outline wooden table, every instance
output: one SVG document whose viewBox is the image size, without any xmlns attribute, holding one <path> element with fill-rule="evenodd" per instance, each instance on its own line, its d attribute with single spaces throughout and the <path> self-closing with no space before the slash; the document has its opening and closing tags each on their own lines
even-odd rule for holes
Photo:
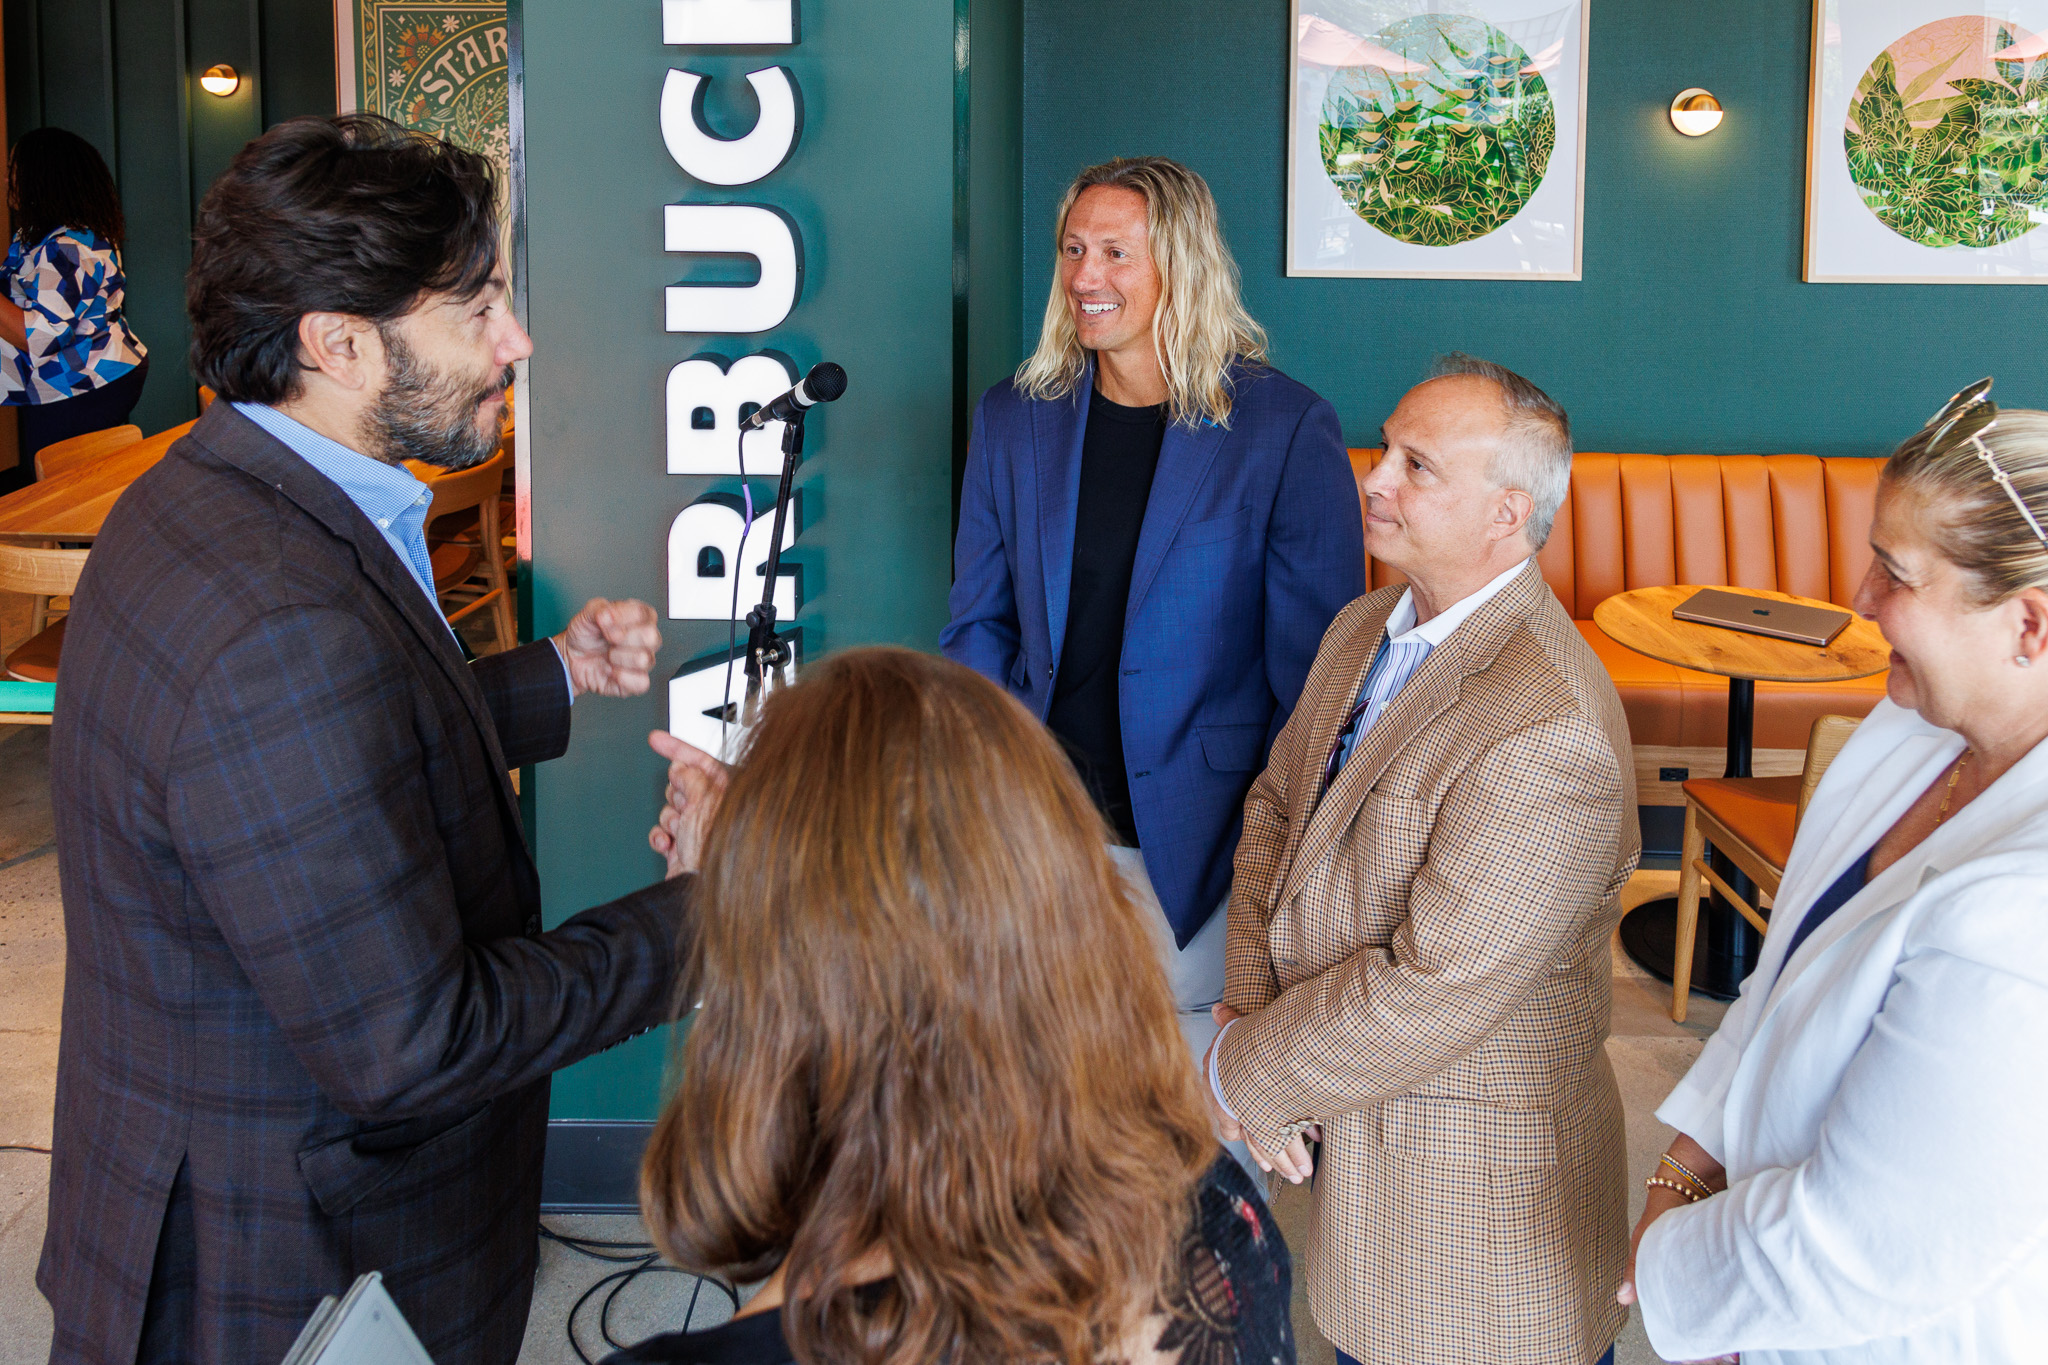
<svg viewBox="0 0 2048 1365">
<path fill-rule="evenodd" d="M 1856 617 L 1826 648 L 1674 619 L 1672 611 L 1702 588 L 1682 585 L 1644 588 L 1616 595 L 1596 606 L 1594 623 L 1615 642 L 1660 661 L 1729 678 L 1726 777 L 1751 777 L 1755 682 L 1815 683 L 1848 680 L 1877 673 L 1889 666 L 1889 646 L 1873 623 Z M 1716 998 L 1732 999 L 1756 960 L 1761 938 L 1730 904 L 1716 892 L 1702 913 L 1699 951 L 1694 954 L 1693 988 Z M 1635 962 L 1668 982 L 1674 960 L 1676 900 L 1669 897 L 1639 906 L 1621 924 L 1622 945 Z M 1750 596 L 1838 611 L 1835 604 L 1759 589 L 1730 589 Z M 1716 850 L 1715 867 L 1744 896 L 1755 896 L 1746 878 Z"/>
<path fill-rule="evenodd" d="M 95 538 L 113 504 L 127 487 L 162 458 L 171 442 L 150 438 L 85 465 L 32 484 L 0 498 L 0 539 L 11 543 L 88 542 Z"/>
</svg>

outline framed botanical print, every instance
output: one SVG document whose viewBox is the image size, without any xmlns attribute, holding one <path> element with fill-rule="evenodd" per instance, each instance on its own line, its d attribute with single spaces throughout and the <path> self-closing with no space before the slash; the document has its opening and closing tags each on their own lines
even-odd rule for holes
<svg viewBox="0 0 2048 1365">
<path fill-rule="evenodd" d="M 502 184 L 509 182 L 509 33 L 506 0 L 444 0 L 440 3 L 407 3 L 402 0 L 336 0 L 338 108 L 380 113 L 407 127 L 434 134 L 490 157 L 498 168 Z"/>
<path fill-rule="evenodd" d="M 1286 268 L 1290 276 L 1578 280 L 1581 270 L 1588 0 L 1293 0 L 1291 39 Z"/>
<path fill-rule="evenodd" d="M 2048 284 L 2048 0 L 2006 5 L 1966 0 L 1815 0 L 1809 127 L 1804 279 L 1810 282 Z"/>
</svg>

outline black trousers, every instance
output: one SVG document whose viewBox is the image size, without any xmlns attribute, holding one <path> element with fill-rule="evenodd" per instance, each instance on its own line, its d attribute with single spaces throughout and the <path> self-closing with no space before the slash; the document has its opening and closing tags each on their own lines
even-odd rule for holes
<svg viewBox="0 0 2048 1365">
<path fill-rule="evenodd" d="M 19 406 L 19 464 L 14 470 L 0 471 L 0 492 L 11 491 L 34 481 L 34 455 L 43 449 L 62 440 L 126 423 L 142 392 L 150 361 L 146 355 L 134 369 L 97 389 L 59 401 Z"/>
</svg>

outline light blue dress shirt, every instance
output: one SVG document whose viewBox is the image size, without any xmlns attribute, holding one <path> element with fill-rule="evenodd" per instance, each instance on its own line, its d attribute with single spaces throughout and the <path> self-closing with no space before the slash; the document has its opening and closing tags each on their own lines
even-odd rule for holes
<svg viewBox="0 0 2048 1365">
<path fill-rule="evenodd" d="M 360 454 L 268 406 L 235 402 L 233 408 L 269 433 L 336 485 L 378 529 L 426 595 L 436 617 L 455 635 L 440 607 L 424 532 L 432 501 L 431 489 L 400 466 L 390 465 Z M 566 689 L 572 702 L 578 693 L 566 657 L 557 643 Z"/>
<path fill-rule="evenodd" d="M 431 489 L 401 466 L 387 464 L 362 455 L 270 407 L 237 401 L 233 408 L 272 435 L 340 488 L 382 534 L 442 619 L 424 532 L 432 500 Z"/>
</svg>

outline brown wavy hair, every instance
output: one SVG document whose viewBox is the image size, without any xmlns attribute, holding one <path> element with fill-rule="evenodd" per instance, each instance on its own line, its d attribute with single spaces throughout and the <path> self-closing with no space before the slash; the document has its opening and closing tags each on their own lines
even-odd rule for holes
<svg viewBox="0 0 2048 1365">
<path fill-rule="evenodd" d="M 710 829 L 687 941 L 682 999 L 699 1006 L 680 1054 L 680 1076 L 643 1159 L 640 1202 L 655 1242 L 679 1267 L 751 1281 L 785 1268 L 784 1329 L 800 1362 L 928 1365 L 935 1361 L 1091 1363 L 1117 1353 L 1172 1284 L 1197 1185 L 1217 1148 L 1150 932 L 1106 852 L 1107 831 L 1053 738 L 997 686 L 958 664 L 905 650 L 875 647 L 835 656 L 771 699 Z M 862 1285 L 861 1260 L 883 1252 L 891 1278 Z"/>
</svg>

